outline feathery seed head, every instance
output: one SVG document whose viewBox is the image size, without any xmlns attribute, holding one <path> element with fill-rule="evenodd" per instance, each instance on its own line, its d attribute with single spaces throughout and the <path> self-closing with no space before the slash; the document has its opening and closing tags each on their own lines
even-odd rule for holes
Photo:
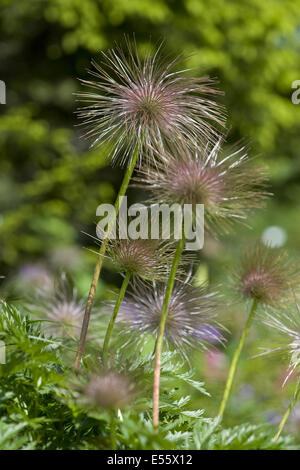
<svg viewBox="0 0 300 470">
<path fill-rule="evenodd" d="M 199 203 L 212 207 L 218 203 L 222 197 L 222 189 L 224 189 L 224 183 L 219 176 L 217 170 L 211 167 L 206 167 L 197 160 L 187 159 L 184 161 L 172 161 L 169 169 L 172 173 L 172 177 L 169 182 L 169 186 L 168 190 L 178 197 L 178 202 L 194 204 Z"/>
<path fill-rule="evenodd" d="M 209 292 L 206 287 L 193 287 L 189 285 L 188 280 L 183 283 L 179 281 L 175 286 L 172 293 L 165 328 L 165 339 L 168 345 L 171 345 L 187 359 L 186 349 L 191 348 L 196 348 L 205 349 L 207 344 L 211 344 L 217 342 L 222 343 L 224 339 L 220 331 L 223 328 L 218 323 L 216 319 L 216 314 L 218 295 L 213 292 Z M 132 333 L 136 334 L 138 344 L 146 334 L 156 335 L 159 327 L 165 291 L 165 286 L 157 286 L 154 282 L 153 286 L 146 286 L 145 284 L 137 283 L 133 287 L 133 293 L 122 302 L 119 313 L 118 319 L 119 323 L 123 325 L 130 337 L 129 341 L 132 341 Z"/>
<path fill-rule="evenodd" d="M 122 409 L 128 406 L 133 401 L 134 395 L 134 384 L 128 377 L 114 371 L 104 371 L 101 373 L 91 375 L 87 383 L 82 390 L 82 397 L 84 402 L 88 405 L 94 406 L 105 409 Z"/>
<path fill-rule="evenodd" d="M 296 267 L 284 251 L 278 248 L 272 248 L 260 242 L 251 249 L 246 251 L 241 261 L 241 266 L 238 273 L 234 276 L 237 282 L 238 288 L 245 298 L 255 299 L 260 302 L 266 304 L 283 304 L 291 297 L 292 289 L 299 289 L 299 283 L 300 279 Z"/>
<path fill-rule="evenodd" d="M 171 243 L 163 243 L 157 240 L 150 239 L 144 240 L 146 239 L 117 239 L 113 240 L 110 240 L 107 251 L 112 260 L 120 272 L 129 273 L 133 276 L 139 277 L 148 280 L 164 280 L 171 264 L 174 253 Z"/>
<path fill-rule="evenodd" d="M 158 158 L 152 167 L 146 166 L 139 169 L 135 180 L 135 186 L 148 189 L 155 200 L 159 202 L 187 204 L 204 204 L 206 227 L 209 231 L 227 232 L 233 221 L 244 221 L 251 210 L 263 207 L 266 199 L 269 195 L 266 191 L 266 177 L 265 170 L 260 166 L 253 167 L 244 147 L 237 149 L 233 149 L 231 153 L 221 156 L 222 146 L 222 138 L 213 147 L 207 146 L 203 149 L 196 148 L 192 151 L 185 147 L 176 145 L 170 150 L 164 153 L 164 157 Z"/>
<path fill-rule="evenodd" d="M 45 333 L 49 336 L 57 336 L 59 337 L 68 336 L 74 339 L 79 337 L 84 314 L 85 304 L 84 299 L 80 299 L 78 298 L 76 289 L 71 287 L 69 281 L 64 273 L 54 287 L 53 291 L 47 291 L 40 289 L 37 290 L 38 299 L 37 300 L 36 305 L 29 305 L 32 309 L 42 313 L 44 320 L 45 318 L 44 327 Z"/>
<path fill-rule="evenodd" d="M 176 67 L 182 59 L 179 57 L 166 64 L 162 56 L 160 46 L 154 55 L 148 54 L 143 60 L 139 57 L 135 42 L 131 45 L 127 39 L 125 50 L 117 46 L 106 53 L 102 52 L 102 63 L 92 62 L 93 69 L 89 72 L 96 80 L 80 80 L 83 85 L 94 89 L 95 92 L 78 93 L 77 96 L 88 105 L 78 109 L 78 115 L 87 130 L 86 136 L 94 139 L 93 146 L 105 141 L 112 141 L 114 145 L 113 161 L 117 160 L 122 150 L 121 165 L 130 157 L 133 148 L 141 142 L 147 147 L 161 145 L 166 138 L 185 140 L 189 142 L 200 142 L 215 141 L 219 135 L 210 123 L 218 123 L 224 126 L 224 120 L 222 107 L 208 97 L 221 93 L 213 87 L 215 81 L 207 77 L 197 78 L 191 78 L 187 75 L 186 70 L 177 71 Z"/>
<path fill-rule="evenodd" d="M 284 381 L 283 385 L 287 382 L 288 378 L 296 371 L 300 372 L 300 312 L 298 304 L 296 302 L 296 308 L 290 306 L 289 310 L 269 308 L 268 312 L 264 312 L 263 323 L 276 331 L 286 338 L 286 341 L 275 348 L 271 349 L 265 349 L 262 354 L 279 353 L 286 355 L 289 359 L 289 369 Z"/>
</svg>

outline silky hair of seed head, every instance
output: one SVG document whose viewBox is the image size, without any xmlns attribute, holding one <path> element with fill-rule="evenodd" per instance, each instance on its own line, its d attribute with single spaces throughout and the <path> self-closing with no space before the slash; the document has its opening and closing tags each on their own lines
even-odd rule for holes
<svg viewBox="0 0 300 470">
<path fill-rule="evenodd" d="M 102 59 L 100 63 L 92 60 L 92 69 L 88 72 L 95 80 L 80 80 L 82 85 L 95 90 L 94 92 L 77 93 L 78 99 L 88 105 L 78 108 L 77 114 L 86 130 L 85 136 L 94 140 L 92 146 L 105 142 L 112 142 L 114 149 L 112 153 L 112 162 L 122 164 L 127 163 L 137 145 L 162 147 L 165 138 L 183 140 L 187 142 L 215 142 L 219 133 L 212 127 L 212 123 L 224 126 L 223 107 L 210 98 L 221 93 L 214 88 L 215 81 L 207 77 L 190 78 L 186 70 L 176 70 L 183 57 L 178 57 L 166 63 L 161 52 L 161 45 L 152 56 L 149 52 L 143 60 L 139 57 L 136 44 L 126 39 L 124 50 L 119 46 L 101 53 Z"/>
<path fill-rule="evenodd" d="M 300 379 L 300 311 L 299 306 L 296 302 L 296 306 L 294 305 L 287 309 L 281 308 L 269 308 L 263 313 L 262 320 L 264 324 L 278 332 L 286 340 L 275 348 L 260 348 L 264 351 L 257 356 L 273 353 L 271 354 L 279 353 L 289 357 L 289 366 L 287 374 L 284 380 L 283 385 L 285 384 L 292 374 L 296 371 L 298 375 L 298 379 Z"/>
<path fill-rule="evenodd" d="M 73 287 L 71 285 L 65 274 L 63 273 L 57 283 L 55 283 L 54 288 L 49 291 L 41 289 L 36 289 L 36 301 L 32 302 L 28 305 L 31 310 L 41 314 L 43 319 L 43 331 L 48 336 L 59 337 L 63 337 L 67 336 L 77 340 L 80 334 L 80 330 L 84 314 L 85 304 L 85 299 L 78 299 L 77 290 Z"/>
<path fill-rule="evenodd" d="M 165 280 L 170 268 L 174 254 L 174 244 L 158 241 L 160 240 L 146 239 L 138 239 L 134 240 L 130 239 L 116 239 L 110 241 L 108 245 L 107 254 L 120 272 L 129 273 L 133 276 L 142 278 L 146 280 L 152 280 L 161 281 Z"/>
<path fill-rule="evenodd" d="M 196 147 L 192 150 L 184 146 L 172 146 L 162 154 L 158 153 L 155 165 L 145 165 L 138 169 L 133 186 L 140 187 L 149 191 L 154 200 L 159 203 L 178 204 L 204 204 L 205 218 L 205 229 L 214 235 L 221 233 L 227 233 L 231 228 L 234 222 L 240 222 L 245 223 L 246 218 L 252 210 L 263 207 L 267 198 L 270 194 L 266 191 L 266 169 L 259 165 L 253 166 L 251 159 L 247 156 L 247 150 L 245 146 L 232 148 L 222 155 L 222 148 L 223 138 L 219 140 L 214 146 L 208 145 L 204 148 Z"/>
<path fill-rule="evenodd" d="M 81 389 L 81 400 L 87 405 L 94 407 L 105 409 L 124 409 L 133 401 L 135 393 L 135 386 L 131 379 L 125 375 L 114 371 L 104 371 L 97 372 L 94 373 L 89 376 L 86 384 Z"/>
<path fill-rule="evenodd" d="M 273 248 L 259 241 L 253 247 L 247 248 L 240 261 L 240 266 L 237 272 L 233 274 L 238 290 L 245 298 L 254 299 L 264 304 L 275 305 L 284 305 L 288 301 L 292 299 L 292 290 L 298 291 L 300 284 L 299 270 L 294 262 L 288 256 L 284 250 L 277 248 Z"/>
<path fill-rule="evenodd" d="M 168 346 L 172 346 L 177 351 L 188 361 L 187 349 L 206 349 L 208 345 L 225 342 L 221 332 L 224 328 L 217 322 L 217 314 L 219 295 L 215 292 L 210 292 L 207 287 L 194 287 L 189 284 L 190 277 L 186 278 L 185 282 L 177 282 L 172 292 L 165 329 L 165 340 Z M 159 328 L 161 313 L 165 291 L 165 285 L 148 285 L 139 282 L 132 284 L 132 293 L 125 298 L 121 305 L 117 321 L 122 328 L 122 332 L 128 335 L 128 339 L 125 345 L 135 341 L 138 346 L 147 334 L 156 335 Z"/>
</svg>

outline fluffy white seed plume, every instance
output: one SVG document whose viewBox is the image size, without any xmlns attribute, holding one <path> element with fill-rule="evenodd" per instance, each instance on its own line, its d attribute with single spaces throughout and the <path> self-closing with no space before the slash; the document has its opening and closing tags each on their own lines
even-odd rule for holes
<svg viewBox="0 0 300 470">
<path fill-rule="evenodd" d="M 93 146 L 107 141 L 112 143 L 114 147 L 112 158 L 113 162 L 123 164 L 127 162 L 137 144 L 143 143 L 147 148 L 151 146 L 161 147 L 166 137 L 188 143 L 204 143 L 216 141 L 219 134 L 211 125 L 215 124 L 224 125 L 223 107 L 216 103 L 212 98 L 221 93 L 214 88 L 215 81 L 207 77 L 191 78 L 186 70 L 176 70 L 183 58 L 179 57 L 166 63 L 159 47 L 154 55 L 148 53 L 144 59 L 139 58 L 136 44 L 127 39 L 124 50 L 118 44 L 115 48 L 101 53 L 101 62 L 92 61 L 92 68 L 89 72 L 94 80 L 80 80 L 83 85 L 95 90 L 76 94 L 80 100 L 87 104 L 76 111 L 86 130 L 85 135 L 93 140 Z"/>
</svg>

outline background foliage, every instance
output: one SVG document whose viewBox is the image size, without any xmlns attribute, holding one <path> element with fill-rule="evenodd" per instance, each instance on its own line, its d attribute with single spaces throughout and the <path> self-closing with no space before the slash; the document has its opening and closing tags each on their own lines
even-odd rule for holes
<svg viewBox="0 0 300 470">
<path fill-rule="evenodd" d="M 292 82 L 300 78 L 300 9 L 298 0 L 234 0 L 230 1 L 218 0 L 87 0 L 0 0 L 0 48 L 1 52 L 0 79 L 5 81 L 7 88 L 7 105 L 0 105 L 0 274 L 6 277 L 1 283 L 1 295 L 15 301 L 23 298 L 33 284 L 44 284 L 57 272 L 63 270 L 71 273 L 80 292 L 84 295 L 88 289 L 95 254 L 81 248 L 92 244 L 83 231 L 94 234 L 96 208 L 100 203 L 113 201 L 121 180 L 122 170 L 108 166 L 106 147 L 89 152 L 87 142 L 81 139 L 74 112 L 76 105 L 73 93 L 79 90 L 78 77 L 85 77 L 91 57 L 97 57 L 100 50 L 112 46 L 115 41 L 122 41 L 124 33 L 134 33 L 141 53 L 150 45 L 163 39 L 167 53 L 184 52 L 187 56 L 186 65 L 194 69 L 194 74 L 217 76 L 226 95 L 221 99 L 228 108 L 229 141 L 249 137 L 253 153 L 269 165 L 273 197 L 266 210 L 249 220 L 250 228 L 239 229 L 234 235 L 220 241 L 207 239 L 199 258 L 198 278 L 227 282 L 226 268 L 236 259 L 240 249 L 261 235 L 266 228 L 273 225 L 280 226 L 287 236 L 286 246 L 292 255 L 299 255 L 300 243 L 298 225 L 300 194 L 300 160 L 299 155 L 300 107 L 291 103 Z M 248 359 L 258 352 L 258 347 L 271 345 L 274 337 L 258 323 L 248 341 L 248 346 L 244 352 L 236 388 L 225 419 L 227 425 L 236 425 L 245 421 L 255 424 L 263 422 L 277 423 L 294 389 L 291 381 L 283 392 L 280 384 L 286 367 L 274 358 Z M 206 408 L 210 417 L 215 415 L 230 358 L 245 318 L 242 305 L 235 305 L 223 318 L 231 331 L 227 352 L 210 352 L 194 362 L 198 376 L 207 382 L 207 387 L 214 398 L 205 398 L 195 391 L 191 398 L 196 408 Z M 104 297 L 104 286 L 119 286 L 120 278 L 107 264 L 97 296 Z M 295 433 L 300 426 L 300 408 L 296 408 L 289 425 L 291 431 Z M 135 190 L 130 190 L 130 199 L 142 198 Z"/>
</svg>

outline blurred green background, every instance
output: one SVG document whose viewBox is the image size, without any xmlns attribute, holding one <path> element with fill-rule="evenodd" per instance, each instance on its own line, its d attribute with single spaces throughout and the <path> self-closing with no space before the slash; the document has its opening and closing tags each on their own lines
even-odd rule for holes
<svg viewBox="0 0 300 470">
<path fill-rule="evenodd" d="M 81 139 L 74 112 L 77 106 L 73 93 L 80 89 L 77 77 L 86 78 L 91 57 L 97 57 L 100 50 L 113 46 L 114 41 L 122 41 L 125 33 L 135 36 L 141 55 L 149 44 L 164 39 L 166 51 L 171 54 L 183 52 L 189 56 L 185 64 L 194 69 L 194 75 L 208 74 L 218 78 L 225 97 L 221 99 L 228 109 L 229 142 L 248 137 L 253 153 L 269 166 L 273 197 L 265 211 L 258 212 L 249 221 L 249 228 L 238 228 L 234 234 L 219 241 L 207 239 L 199 258 L 199 278 L 227 284 L 226 270 L 238 261 L 239 251 L 264 234 L 270 226 L 280 227 L 283 243 L 293 256 L 299 256 L 300 248 L 299 226 L 300 178 L 300 106 L 292 103 L 292 82 L 300 79 L 300 5 L 299 0 L 77 0 L 0 0 L 1 9 L 0 20 L 0 77 L 7 85 L 6 105 L 0 105 L 0 268 L 2 296 L 21 299 L 33 285 L 44 285 L 58 272 L 64 270 L 72 275 L 81 294 L 86 294 L 91 278 L 95 255 L 84 247 L 96 248 L 82 231 L 95 235 L 96 209 L 100 203 L 114 201 L 122 176 L 122 169 L 110 168 L 105 147 L 89 151 L 89 143 Z M 282 391 L 281 384 L 286 362 L 272 357 L 251 359 L 261 346 L 276 345 L 276 336 L 257 322 L 244 352 L 232 399 L 225 419 L 229 425 L 243 421 L 277 423 L 293 391 L 293 379 Z M 200 407 L 207 407 L 208 413 L 215 414 L 223 388 L 227 368 L 245 318 L 244 304 L 233 304 L 223 319 L 231 331 L 227 350 L 195 357 L 195 366 L 206 381 L 213 399 L 194 398 Z M 98 292 L 99 297 L 105 296 L 105 286 L 119 286 L 120 276 L 107 265 Z M 288 427 L 293 433 L 300 429 L 300 404 L 293 414 Z M 134 190 L 130 190 L 131 200 L 139 197 Z"/>
</svg>

